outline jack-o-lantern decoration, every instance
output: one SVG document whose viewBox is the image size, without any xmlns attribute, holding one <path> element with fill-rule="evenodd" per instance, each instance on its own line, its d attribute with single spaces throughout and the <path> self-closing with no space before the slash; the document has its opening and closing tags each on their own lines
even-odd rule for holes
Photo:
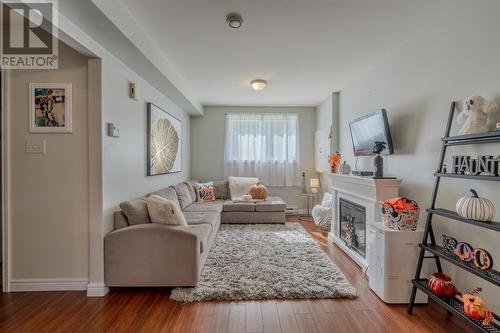
<svg viewBox="0 0 500 333">
<path fill-rule="evenodd" d="M 262 200 L 263 200 L 267 199 L 268 193 L 268 189 L 263 184 L 259 183 L 255 184 L 257 185 L 252 185 L 249 192 L 253 199 Z"/>
<path fill-rule="evenodd" d="M 493 314 L 487 307 L 484 301 L 478 296 L 471 293 L 467 293 L 456 297 L 463 302 L 464 310 L 465 314 L 471 318 L 478 320 L 482 320 L 482 324 L 486 326 L 492 322 L 493 318 Z"/>
<path fill-rule="evenodd" d="M 456 293 L 456 288 L 452 281 L 450 277 L 445 274 L 441 273 L 433 273 L 428 279 L 428 288 L 436 295 L 442 297 L 453 297 Z"/>
</svg>

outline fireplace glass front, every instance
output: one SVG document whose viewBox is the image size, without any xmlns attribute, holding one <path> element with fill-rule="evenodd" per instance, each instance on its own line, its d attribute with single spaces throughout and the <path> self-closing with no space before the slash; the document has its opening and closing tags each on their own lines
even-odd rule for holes
<svg viewBox="0 0 500 333">
<path fill-rule="evenodd" d="M 346 246 L 364 258 L 366 258 L 366 208 L 345 199 L 339 197 L 339 234 L 341 239 L 345 242 Z"/>
</svg>

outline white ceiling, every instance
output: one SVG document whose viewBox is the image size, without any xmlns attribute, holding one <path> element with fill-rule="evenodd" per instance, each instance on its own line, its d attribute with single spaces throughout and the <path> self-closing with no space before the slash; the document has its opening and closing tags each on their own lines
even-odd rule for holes
<svg viewBox="0 0 500 333">
<path fill-rule="evenodd" d="M 366 71 L 374 64 L 392 53 L 415 33 L 435 20 L 452 6 L 454 0 L 207 0 L 121 0 L 132 19 L 122 20 L 117 24 L 122 31 L 133 31 L 137 28 L 145 38 L 149 40 L 154 51 L 162 53 L 161 57 L 156 57 L 156 66 L 163 67 L 159 60 L 169 64 L 199 102 L 205 105 L 316 105 L 325 99 L 330 92 L 341 90 L 347 82 Z M 225 22 L 226 14 L 234 11 L 240 13 L 245 21 L 241 29 L 229 29 Z M 249 81 L 258 78 L 266 79 L 269 85 L 265 90 L 258 92 L 250 88 Z"/>
</svg>

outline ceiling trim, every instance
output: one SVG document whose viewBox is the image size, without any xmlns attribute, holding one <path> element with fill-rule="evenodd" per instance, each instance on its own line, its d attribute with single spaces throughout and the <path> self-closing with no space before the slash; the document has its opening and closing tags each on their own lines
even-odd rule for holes
<svg viewBox="0 0 500 333">
<path fill-rule="evenodd" d="M 91 0 L 76 0 L 74 1 L 61 1 L 58 8 L 64 22 L 70 22 L 80 30 L 86 37 L 90 37 L 93 41 L 105 49 L 170 99 L 182 109 L 190 115 L 203 115 L 203 107 L 189 92 L 187 87 L 181 83 L 181 79 L 171 80 L 175 73 L 172 72 L 166 73 L 165 67 L 159 66 L 148 58 L 100 9 Z M 70 36 L 72 31 L 65 31 L 63 25 L 60 29 L 64 31 Z M 77 41 L 82 34 L 79 36 L 71 36 Z M 117 7 L 113 9 L 119 11 Z"/>
</svg>

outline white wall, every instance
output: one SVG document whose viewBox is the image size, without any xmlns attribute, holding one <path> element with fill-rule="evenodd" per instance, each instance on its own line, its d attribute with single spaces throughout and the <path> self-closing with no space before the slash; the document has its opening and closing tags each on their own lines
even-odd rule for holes
<svg viewBox="0 0 500 333">
<path fill-rule="evenodd" d="M 323 102 L 316 106 L 316 111 L 317 115 L 316 122 L 316 127 L 317 135 L 323 135 L 323 131 L 328 128 L 331 135 L 330 142 L 330 151 L 328 154 L 335 152 L 339 149 L 339 133 L 338 129 L 339 111 L 339 104 L 340 92 L 333 92 Z M 323 193 L 327 191 L 331 185 L 331 178 L 324 173 L 329 171 L 330 168 L 326 158 L 326 161 L 318 161 L 316 164 L 316 170 L 321 171 L 319 175 L 321 188 L 321 192 Z M 321 140 L 315 143 L 315 154 L 319 155 L 320 144 Z"/>
<path fill-rule="evenodd" d="M 468 95 L 479 94 L 500 103 L 500 22 L 497 17 L 500 12 L 500 2 L 493 0 L 471 1 L 460 0 L 449 13 L 414 37 L 394 54 L 349 84 L 342 90 L 340 98 L 340 153 L 353 165 L 354 160 L 347 123 L 351 119 L 384 107 L 388 112 L 395 148 L 395 155 L 386 158 L 385 174 L 402 178 L 401 195 L 417 200 L 423 209 L 429 206 L 434 178 L 432 174 L 437 168 L 441 138 L 443 134 L 451 100 L 462 101 Z M 494 232 L 450 220 L 436 218 L 435 233 L 441 245 L 441 234 L 450 235 L 462 241 L 467 241 L 476 247 L 486 248 L 499 262 L 500 257 L 499 234 Z M 500 201 L 497 182 L 477 182 L 465 180 L 445 180 L 442 184 L 438 206 L 453 209 L 458 198 L 467 194 L 468 188 L 475 188 L 479 193 L 492 199 L 500 211 Z M 498 288 L 472 275 L 445 263 L 444 270 L 453 277 L 460 289 L 467 291 L 479 286 L 484 289 L 482 295 L 495 311 L 500 311 L 500 296 Z M 451 149 L 453 153 L 476 155 L 485 152 L 495 155 L 499 154 L 498 143 L 481 146 Z M 360 169 L 371 169 L 371 158 L 360 158 Z M 419 223 L 424 224 L 426 216 L 423 212 Z M 451 153 L 445 160 L 451 166 Z M 500 271 L 500 265 L 496 262 L 495 268 Z M 495 219 L 500 219 L 500 212 Z"/>
<path fill-rule="evenodd" d="M 333 94 L 330 94 L 323 102 L 316 106 L 316 111 L 317 115 L 316 118 L 316 130 L 318 130 L 326 128 L 330 128 L 333 122 Z"/>
<path fill-rule="evenodd" d="M 102 143 L 103 169 L 102 173 L 103 183 L 103 225 L 105 231 L 111 231 L 113 226 L 112 215 L 113 211 L 117 210 L 119 202 L 141 196 L 147 193 L 188 179 L 190 172 L 190 119 L 188 115 L 169 99 L 120 62 L 111 57 L 104 57 L 102 64 L 102 79 L 103 91 L 102 102 L 103 136 Z M 147 102 L 152 102 L 182 121 L 182 172 L 168 175 L 147 176 Z M 134 101 L 128 97 L 128 82 L 134 82 L 138 85 L 140 93 L 140 101 Z M 120 138 L 114 138 L 107 136 L 106 123 L 117 123 L 120 127 Z"/>
<path fill-rule="evenodd" d="M 87 73 L 87 58 L 79 54 L 60 42 L 59 51 L 59 70 L 13 70 L 9 72 L 6 83 L 7 91 L 7 102 L 8 188 L 8 227 L 10 238 L 9 276 L 12 290 L 31 289 L 55 280 L 71 281 L 73 287 L 85 288 L 88 278 L 88 144 Z M 73 134 L 49 134 L 29 133 L 29 83 L 52 83 L 72 83 Z M 29 154 L 25 152 L 25 144 L 27 140 L 46 140 L 46 154 Z"/>
<path fill-rule="evenodd" d="M 204 117 L 191 117 L 191 178 L 196 179 L 223 179 L 225 127 L 225 114 L 229 112 L 253 113 L 274 112 L 284 113 L 289 112 L 299 114 L 300 132 L 300 168 L 305 171 L 310 175 L 314 175 L 314 155 L 313 151 L 314 145 L 314 134 L 316 119 L 315 109 L 311 107 L 254 107 L 220 106 L 209 106 L 204 108 Z M 281 196 L 289 205 L 304 208 L 306 207 L 305 198 L 298 195 L 301 190 L 297 187 L 290 188 L 286 187 L 274 187 L 270 189 L 271 195 Z"/>
</svg>

